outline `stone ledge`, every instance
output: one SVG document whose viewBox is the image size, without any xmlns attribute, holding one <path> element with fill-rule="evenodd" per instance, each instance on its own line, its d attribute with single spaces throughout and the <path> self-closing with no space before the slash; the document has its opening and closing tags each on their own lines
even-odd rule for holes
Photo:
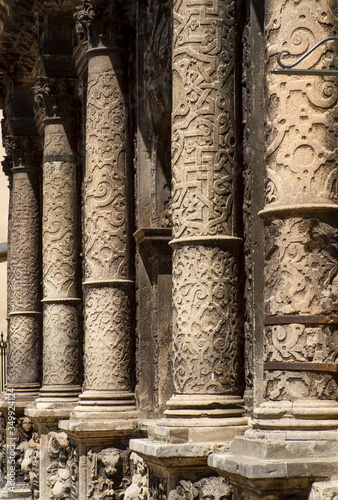
<svg viewBox="0 0 338 500">
<path fill-rule="evenodd" d="M 219 474 L 227 477 L 235 475 L 248 479 L 255 480 L 260 480 L 276 478 L 327 478 L 338 474 L 338 456 L 312 458 L 306 457 L 294 459 L 274 459 L 264 460 L 257 458 L 242 456 L 237 456 L 230 454 L 220 454 L 216 453 L 209 456 L 208 461 L 208 465 L 212 468 L 217 470 Z"/>
<path fill-rule="evenodd" d="M 59 422 L 59 428 L 74 438 L 88 439 L 107 438 L 111 438 L 123 436 L 135 436 L 137 432 L 138 419 L 126 418 L 124 419 L 115 419 L 117 420 L 109 419 L 95 419 L 91 420 L 87 419 L 77 419 L 63 420 Z"/>
<path fill-rule="evenodd" d="M 148 462 L 167 468 L 173 468 L 185 466 L 201 466 L 207 464 L 207 458 L 210 453 L 226 449 L 224 445 L 212 443 L 180 443 L 176 444 L 170 443 L 163 443 L 146 439 L 131 439 L 129 445 L 131 450 L 138 454 Z"/>
</svg>

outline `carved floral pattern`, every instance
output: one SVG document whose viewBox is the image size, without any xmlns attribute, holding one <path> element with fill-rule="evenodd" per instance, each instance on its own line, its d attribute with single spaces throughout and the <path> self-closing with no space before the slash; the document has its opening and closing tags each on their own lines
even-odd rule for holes
<svg viewBox="0 0 338 500">
<path fill-rule="evenodd" d="M 173 299 L 174 311 L 173 315 L 174 333 L 174 362 L 175 374 L 174 379 L 177 392 L 189 394 L 197 393 L 222 394 L 234 394 L 239 389 L 238 381 L 240 343 L 238 336 L 238 299 L 237 276 L 238 272 L 235 257 L 225 250 L 200 246 L 191 246 L 175 250 L 173 269 Z"/>
</svg>

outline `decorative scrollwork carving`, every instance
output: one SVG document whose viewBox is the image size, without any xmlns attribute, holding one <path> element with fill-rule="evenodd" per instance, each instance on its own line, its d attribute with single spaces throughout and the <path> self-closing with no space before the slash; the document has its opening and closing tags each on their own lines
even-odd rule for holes
<svg viewBox="0 0 338 500">
<path fill-rule="evenodd" d="M 47 117 L 60 116 L 69 118 L 72 117 L 79 103 L 77 96 L 77 88 L 75 80 L 69 79 L 59 79 L 39 76 L 36 84 L 34 87 L 34 100 L 39 110 Z"/>
<path fill-rule="evenodd" d="M 76 8 L 77 12 L 75 13 L 76 31 L 78 37 L 80 41 L 87 43 L 89 47 L 106 47 L 112 49 L 126 48 L 129 42 L 127 32 L 123 33 L 123 26 L 124 24 L 118 4 L 116 0 L 105 3 L 100 2 L 96 3 L 89 0 L 83 0 L 82 5 Z"/>
</svg>

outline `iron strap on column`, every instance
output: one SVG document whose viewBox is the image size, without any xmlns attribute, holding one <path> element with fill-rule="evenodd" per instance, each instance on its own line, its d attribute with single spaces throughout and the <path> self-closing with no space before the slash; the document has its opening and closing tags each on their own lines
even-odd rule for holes
<svg viewBox="0 0 338 500">
<path fill-rule="evenodd" d="M 302 69 L 294 68 L 321 45 L 329 41 L 338 41 L 338 36 L 331 36 L 323 39 L 317 43 L 311 48 L 307 51 L 292 64 L 284 64 L 281 59 L 287 55 L 291 55 L 288 50 L 284 50 L 280 52 L 277 56 L 277 61 L 280 67 L 281 68 L 273 69 L 272 68 L 271 73 L 277 74 L 300 75 L 331 76 L 338 76 L 338 64 L 336 60 L 336 55 L 333 56 L 332 63 L 335 69 Z"/>
</svg>

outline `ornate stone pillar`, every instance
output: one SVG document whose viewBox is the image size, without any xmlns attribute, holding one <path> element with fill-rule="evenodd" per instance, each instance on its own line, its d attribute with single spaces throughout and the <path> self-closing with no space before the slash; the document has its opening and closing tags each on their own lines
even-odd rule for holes
<svg viewBox="0 0 338 500">
<path fill-rule="evenodd" d="M 44 132 L 42 196 L 42 257 L 43 315 L 43 373 L 42 388 L 34 404 L 24 412 L 38 425 L 39 435 L 40 478 L 39 484 L 41 498 L 47 498 L 56 491 L 54 481 L 59 477 L 50 478 L 49 453 L 49 444 L 61 418 L 68 418 L 77 401 L 81 390 L 80 381 L 80 309 L 81 301 L 79 288 L 80 274 L 79 258 L 80 250 L 79 198 L 77 139 L 78 121 L 78 105 L 76 94 L 75 80 L 46 77 L 39 77 L 35 89 L 35 99 L 37 106 L 37 115 Z"/>
<path fill-rule="evenodd" d="M 35 100 L 41 107 L 44 114 L 43 190 L 43 209 L 42 240 L 43 262 L 43 383 L 37 403 L 38 407 L 62 406 L 62 411 L 70 412 L 68 406 L 73 407 L 81 388 L 79 384 L 79 328 L 78 307 L 81 301 L 78 288 L 79 272 L 79 250 L 78 245 L 79 237 L 76 159 L 76 106 L 68 82 L 40 78 L 35 88 Z"/>
<path fill-rule="evenodd" d="M 83 187 L 84 249 L 84 371 L 85 375 L 84 390 L 80 397 L 80 403 L 71 415 L 71 419 L 113 419 L 103 423 L 103 428 L 108 434 L 115 431 L 115 419 L 124 419 L 123 425 L 131 428 L 135 426 L 136 409 L 133 391 L 132 350 L 133 310 L 133 270 L 131 249 L 132 231 L 131 195 L 132 183 L 131 157 L 130 152 L 127 70 L 128 53 L 123 46 L 127 39 L 119 35 L 118 16 L 114 3 L 105 10 L 87 2 L 77 15 L 77 31 L 88 41 L 88 76 L 86 110 L 86 161 Z M 62 424 L 63 428 L 71 430 L 73 420 Z"/>
<path fill-rule="evenodd" d="M 337 136 L 334 123 L 337 111 L 338 89 L 335 81 L 329 77 L 288 74 L 279 75 L 271 74 L 269 70 L 277 65 L 276 56 L 281 50 L 290 51 L 283 61 L 290 64 L 323 38 L 334 35 L 337 27 L 337 9 L 335 1 L 325 0 L 320 7 L 314 0 L 281 5 L 277 0 L 268 0 L 265 9 L 265 39 L 268 57 L 266 80 L 266 205 L 260 215 L 264 220 L 265 242 L 265 281 L 264 300 L 265 314 L 264 403 L 254 410 L 253 430 L 248 430 L 243 438 L 236 438 L 231 448 L 232 454 L 223 458 L 211 457 L 209 463 L 228 473 L 235 483 L 242 484 L 242 477 L 261 481 L 260 498 L 266 498 L 272 468 L 276 479 L 289 477 L 290 481 L 284 480 L 281 490 L 298 492 L 299 498 L 307 497 L 311 479 L 337 474 L 338 463 L 337 446 L 338 409 L 337 396 L 337 281 L 336 247 L 337 235 L 337 170 L 336 166 Z M 301 63 L 298 68 L 328 68 L 331 50 L 330 43 L 319 48 Z M 235 464 L 243 463 L 244 455 L 254 457 L 245 464 L 238 475 L 233 473 Z M 253 460 L 257 460 L 265 457 L 252 475 Z M 299 460 L 299 466 L 294 467 L 294 459 Z"/>
<path fill-rule="evenodd" d="M 2 443 L 2 452 L 7 474 L 7 482 L 3 490 L 4 498 L 11 498 L 12 489 L 15 483 L 16 493 L 27 499 L 30 493 L 24 479 L 20 464 L 23 457 L 23 429 L 21 425 L 23 421 L 31 428 L 31 423 L 23 418 L 24 409 L 31 404 L 38 394 L 41 377 L 41 314 L 40 309 L 41 251 L 40 184 L 41 144 L 32 118 L 27 117 L 32 114 L 32 98 L 30 90 L 24 85 L 11 82 L 8 86 L 6 117 L 3 121 L 3 132 L 4 144 L 7 155 L 3 168 L 10 178 L 10 184 L 8 266 L 8 346 L 7 385 L 0 402 L 0 407 L 7 420 L 6 441 Z M 22 114 L 20 118 L 16 117 L 17 105 L 23 100 L 26 104 L 19 108 Z M 15 456 L 15 467 L 11 460 Z"/>
<path fill-rule="evenodd" d="M 37 135 L 30 135 L 34 130 L 34 124 L 32 120 L 10 118 L 4 121 L 3 129 L 6 133 L 4 143 L 7 155 L 12 160 L 11 179 L 9 235 L 8 264 L 8 313 L 9 317 L 7 387 L 15 391 L 17 409 L 22 411 L 25 406 L 36 397 L 40 386 L 40 330 L 41 320 L 40 303 L 40 226 L 40 189 L 39 185 L 41 152 L 39 141 Z"/>
<path fill-rule="evenodd" d="M 206 494 L 202 487 L 202 482 L 214 494 L 228 499 L 232 489 L 221 480 L 211 477 L 206 465 L 208 455 L 215 446 L 226 446 L 234 435 L 245 432 L 247 420 L 243 415 L 243 376 L 241 307 L 242 295 L 238 269 L 241 262 L 242 241 L 238 220 L 240 210 L 238 180 L 240 175 L 239 146 L 237 45 L 239 31 L 236 2 L 219 0 L 213 2 L 184 0 L 173 4 L 172 151 L 172 160 L 173 282 L 173 353 L 174 395 L 167 403 L 165 417 L 148 428 L 148 439 L 131 440 L 130 447 L 144 458 L 169 498 L 180 498 L 193 491 L 202 496 Z M 182 468 L 178 476 L 177 469 L 178 461 Z"/>
<path fill-rule="evenodd" d="M 218 425 L 224 438 L 228 431 L 226 427 L 234 425 L 238 429 L 230 431 L 231 437 L 244 425 L 242 392 L 243 388 L 242 358 L 241 289 L 238 274 L 241 240 L 238 223 L 239 203 L 238 180 L 240 173 L 238 154 L 239 143 L 238 98 L 235 87 L 238 82 L 237 56 L 238 26 L 236 6 L 234 1 L 200 2 L 198 6 L 189 0 L 174 4 L 173 59 L 172 163 L 173 273 L 173 361 L 175 394 L 168 402 L 167 417 L 181 419 L 196 417 L 216 417 L 212 425 Z M 187 436 L 187 440 L 203 438 L 199 431 L 197 437 Z"/>
</svg>

